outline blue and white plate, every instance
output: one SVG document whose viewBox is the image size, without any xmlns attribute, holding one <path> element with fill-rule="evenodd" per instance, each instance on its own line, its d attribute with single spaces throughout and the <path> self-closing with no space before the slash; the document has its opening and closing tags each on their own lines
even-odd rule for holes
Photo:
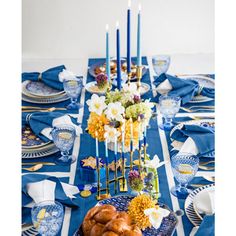
<svg viewBox="0 0 236 236">
<path fill-rule="evenodd" d="M 180 75 L 179 78 L 184 79 L 193 80 L 198 82 L 200 86 L 202 86 L 208 88 L 215 88 L 215 80 L 209 77 L 210 76 L 196 75 Z M 207 97 L 205 96 L 200 95 L 193 97 L 193 99 L 188 103 L 197 103 L 206 102 L 214 100 L 215 99 Z"/>
<path fill-rule="evenodd" d="M 194 124 L 192 125 L 197 125 L 205 127 L 209 127 L 208 128 L 213 130 L 214 132 L 215 130 L 215 120 L 213 119 L 204 119 L 200 120 L 191 120 L 182 122 L 177 125 L 172 129 L 170 133 L 170 137 L 172 136 L 173 132 L 178 129 L 182 129 L 185 124 L 189 125 Z M 204 155 L 204 157 L 213 158 L 215 157 L 215 150 L 213 151 L 208 153 Z M 171 141 L 175 141 L 172 138 L 171 139 Z"/>
<path fill-rule="evenodd" d="M 202 187 L 195 189 L 193 192 L 189 194 L 185 201 L 185 206 L 184 206 L 186 214 L 191 223 L 195 226 L 200 226 L 201 223 L 203 219 L 195 209 L 194 207 L 193 200 L 197 194 L 198 194 L 205 189 L 210 189 L 214 188 L 214 184 L 209 184 L 211 185 L 206 185 Z"/>
<path fill-rule="evenodd" d="M 160 207 L 168 209 L 170 213 L 167 217 L 163 218 L 162 224 L 161 225 L 159 229 L 152 228 L 148 228 L 143 231 L 142 232 L 143 236 L 170 236 L 174 233 L 176 226 L 178 222 L 177 218 L 174 212 L 169 209 L 166 205 L 159 203 Z M 109 204 L 115 206 L 118 211 L 127 211 L 129 202 L 134 198 L 133 196 L 123 195 L 119 196 L 118 196 L 103 200 L 99 201 L 96 205 L 100 205 Z M 83 236 L 82 227 L 80 227 L 80 229 L 73 235 L 76 236 Z"/>
<path fill-rule="evenodd" d="M 95 77 L 98 75 L 95 72 L 96 68 L 100 68 L 103 70 L 99 73 L 105 72 L 105 66 L 104 68 L 105 59 L 104 61 L 98 62 L 94 64 L 89 67 L 88 71 L 91 76 Z M 133 67 L 133 78 L 132 76 L 131 80 L 135 80 L 136 78 L 136 74 L 135 76 L 136 70 L 136 65 L 134 69 Z M 147 67 L 145 66 L 143 66 L 142 73 L 142 75 L 145 75 L 147 71 Z M 121 58 L 121 66 L 126 64 L 126 60 L 125 58 Z M 111 73 L 111 77 L 112 79 L 116 79 L 117 75 L 115 71 L 114 73 Z M 111 61 L 116 62 L 116 59 L 111 59 Z M 122 69 L 122 72 L 126 72 L 126 70 Z"/>
</svg>

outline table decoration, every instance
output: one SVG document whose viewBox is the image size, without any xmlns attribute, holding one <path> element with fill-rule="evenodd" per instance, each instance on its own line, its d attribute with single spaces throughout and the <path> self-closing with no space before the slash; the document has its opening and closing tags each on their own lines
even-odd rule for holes
<svg viewBox="0 0 236 236">
<path fill-rule="evenodd" d="M 128 85 L 130 85 L 130 81 L 132 76 L 131 69 L 131 56 L 130 49 L 131 33 L 131 18 L 130 20 L 131 16 L 130 17 L 131 13 L 131 0 L 128 1 L 127 18 L 127 69 L 128 81 Z"/>
<path fill-rule="evenodd" d="M 120 51 L 120 34 L 119 23 L 117 20 L 116 27 L 116 45 L 117 61 L 117 86 L 118 90 L 121 90 L 121 66 Z"/>
<path fill-rule="evenodd" d="M 109 45 L 109 27 L 107 23 L 106 28 L 106 73 L 108 81 L 109 84 L 110 81 L 110 60 Z"/>
</svg>

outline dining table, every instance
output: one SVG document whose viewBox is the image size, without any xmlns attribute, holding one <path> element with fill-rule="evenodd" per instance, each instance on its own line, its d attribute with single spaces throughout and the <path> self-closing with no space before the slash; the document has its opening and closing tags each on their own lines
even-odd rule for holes
<svg viewBox="0 0 236 236">
<path fill-rule="evenodd" d="M 170 159 L 171 159 L 171 145 L 170 132 L 159 128 L 159 124 L 163 122 L 163 118 L 157 106 L 154 108 L 157 115 L 150 119 L 150 123 L 147 132 L 147 141 L 148 145 L 147 152 L 151 158 L 155 155 L 159 157 L 161 161 L 166 161 L 165 165 L 161 166 L 158 170 L 160 194 L 158 201 L 167 205 L 174 212 L 178 212 L 181 208 L 184 212 L 185 200 L 178 198 L 171 194 L 170 189 L 177 184 L 172 171 Z M 77 123 L 81 125 L 83 133 L 76 137 L 73 148 L 73 155 L 77 157 L 77 160 L 69 166 L 51 165 L 45 165 L 37 171 L 32 174 L 43 174 L 57 177 L 60 181 L 77 186 L 86 183 L 80 179 L 80 160 L 90 156 L 95 156 L 95 140 L 86 132 L 87 122 L 90 113 L 86 101 L 91 98 L 91 94 L 84 87 L 78 100 L 82 106 L 78 111 L 72 113 L 68 110 L 63 110 L 62 113 L 68 113 L 72 116 L 77 119 Z M 214 54 L 173 54 L 171 57 L 171 63 L 167 74 L 176 75 L 194 75 L 198 74 L 208 76 L 214 79 Z M 106 60 L 103 58 L 81 58 L 71 59 L 49 59 L 45 58 L 23 59 L 23 72 L 32 71 L 43 71 L 48 68 L 64 64 L 66 68 L 83 77 L 83 84 L 95 81 L 88 71 L 89 67 L 96 63 Z M 97 204 L 96 195 L 95 193 L 85 199 L 78 194 L 79 202 L 79 207 L 65 207 L 65 211 L 63 223 L 59 235 L 64 236 L 73 236 L 82 223 L 85 216 L 88 210 Z M 147 71 L 143 76 L 141 81 L 149 84 L 150 90 L 141 97 L 144 99 L 151 99 L 157 95 L 153 82 L 155 73 L 152 66 L 152 55 L 142 56 L 142 65 L 146 66 Z M 174 120 L 175 124 L 191 120 L 214 119 L 214 110 L 203 110 L 190 112 L 180 109 Z M 174 235 L 181 236 L 189 236 L 194 226 L 187 216 L 185 212 L 178 216 L 178 223 Z M 190 185 L 203 185 L 212 184 L 212 182 L 205 179 L 206 176 L 215 177 L 214 168 L 210 170 L 206 170 L 198 169 L 197 173 Z M 32 159 L 21 159 L 26 166 L 27 162 L 54 162 L 60 153 L 56 153 L 48 156 Z M 52 104 L 35 104 L 23 101 L 22 106 L 59 107 L 65 107 L 69 102 L 69 100 Z M 99 144 L 100 157 L 105 159 L 105 152 L 104 145 L 101 141 Z M 119 192 L 115 195 L 112 183 L 110 187 L 112 196 L 120 195 L 124 194 L 129 195 L 131 191 L 123 193 Z M 109 151 L 109 162 L 113 162 L 113 156 L 111 151 Z M 197 104 L 188 103 L 183 106 L 187 108 Z M 22 170 L 22 176 L 32 172 L 26 170 Z M 138 158 L 137 150 L 134 154 L 134 158 Z M 214 101 L 211 101 L 208 105 L 214 106 Z M 203 160 L 206 161 L 211 160 L 209 157 Z M 132 58 L 132 61 L 136 62 L 136 58 Z M 102 184 L 106 185 L 103 180 Z M 122 174 L 118 171 L 118 175 Z"/>
</svg>

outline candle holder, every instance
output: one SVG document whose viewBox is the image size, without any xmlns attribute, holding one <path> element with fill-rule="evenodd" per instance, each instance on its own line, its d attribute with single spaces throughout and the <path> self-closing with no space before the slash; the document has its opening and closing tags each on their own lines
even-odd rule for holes
<svg viewBox="0 0 236 236">
<path fill-rule="evenodd" d="M 126 192 L 128 191 L 126 178 L 125 177 L 125 161 L 124 154 L 123 151 L 121 155 L 122 161 L 122 177 L 119 181 L 119 186 L 120 192 Z"/>
<path fill-rule="evenodd" d="M 141 82 L 142 74 L 142 66 L 137 66 L 136 72 L 137 82 L 137 88 L 140 93 Z"/>
<path fill-rule="evenodd" d="M 128 77 L 128 86 L 130 86 L 130 85 L 132 74 L 133 73 L 129 72 L 127 73 Z"/>
<path fill-rule="evenodd" d="M 140 175 L 141 173 L 141 165 L 142 161 L 141 158 L 142 154 L 142 150 L 140 146 L 138 152 L 138 168 Z"/>
<path fill-rule="evenodd" d="M 114 177 L 114 185 L 115 195 L 117 192 L 117 161 L 115 157 L 115 163 L 114 164 L 115 168 Z"/>
<path fill-rule="evenodd" d="M 133 168 L 133 151 L 130 151 L 130 170 L 134 169 Z"/>
</svg>

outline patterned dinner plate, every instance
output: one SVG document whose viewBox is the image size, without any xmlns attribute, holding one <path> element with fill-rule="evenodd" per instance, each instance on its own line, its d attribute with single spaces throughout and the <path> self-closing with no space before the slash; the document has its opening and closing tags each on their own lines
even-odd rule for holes
<svg viewBox="0 0 236 236">
<path fill-rule="evenodd" d="M 52 88 L 48 86 L 42 82 L 36 81 L 31 81 L 27 80 L 22 83 L 22 91 L 25 95 L 34 97 L 39 98 L 46 98 L 57 97 L 62 95 L 66 93 L 65 92 Z"/>
<path fill-rule="evenodd" d="M 98 69 L 100 71 L 102 71 L 100 73 L 104 73 L 105 72 L 105 68 L 104 66 L 105 60 L 102 62 L 98 62 L 94 64 L 89 67 L 88 71 L 91 76 L 96 77 L 99 73 L 99 72 L 96 73 L 95 71 Z M 121 62 L 122 72 L 126 72 L 126 60 L 125 58 L 121 58 Z M 135 80 L 136 78 L 136 65 L 133 64 L 133 68 L 131 68 L 132 72 L 132 75 L 131 80 Z M 143 66 L 142 73 L 142 75 L 145 75 L 147 71 L 147 67 L 145 66 Z M 111 73 L 111 79 L 116 79 L 117 75 L 116 72 Z M 116 62 L 116 59 L 111 59 L 111 62 Z M 114 71 L 116 71 L 115 69 Z"/>
<path fill-rule="evenodd" d="M 184 79 L 188 79 L 196 81 L 200 84 L 198 85 L 208 88 L 215 88 L 215 80 L 207 76 L 199 75 L 182 75 L 177 77 Z M 205 96 L 200 95 L 193 97 L 193 99 L 188 103 L 197 103 L 206 102 L 214 100 L 215 99 L 207 97 Z"/>
<path fill-rule="evenodd" d="M 141 232 L 145 236 L 170 236 L 174 233 L 176 226 L 178 222 L 177 218 L 174 212 L 170 210 L 167 206 L 161 203 L 159 203 L 160 207 L 167 209 L 171 212 L 170 213 L 167 217 L 163 218 L 162 224 L 161 225 L 159 229 L 152 228 L 148 228 Z M 99 201 L 96 205 L 100 205 L 109 204 L 115 206 L 118 211 L 127 211 L 129 202 L 134 198 L 133 196 L 123 195 L 119 196 L 118 196 L 103 200 Z M 78 231 L 73 235 L 75 236 L 83 236 L 82 227 L 80 227 Z"/>
<path fill-rule="evenodd" d="M 200 120 L 191 120 L 182 122 L 177 125 L 172 129 L 170 133 L 170 137 L 172 136 L 173 132 L 178 129 L 182 129 L 185 124 L 189 125 L 194 124 L 192 125 L 197 125 L 205 127 L 209 127 L 208 128 L 213 130 L 214 132 L 215 130 L 215 120 L 213 119 L 204 119 Z M 215 150 L 213 151 L 208 153 L 204 155 L 204 157 L 213 158 L 215 157 Z M 175 141 L 172 138 L 171 139 L 171 141 Z"/>
<path fill-rule="evenodd" d="M 206 185 L 202 187 L 196 189 L 191 193 L 188 196 L 185 201 L 185 206 L 184 206 L 186 214 L 191 223 L 195 226 L 200 226 L 201 223 L 203 219 L 199 213 L 195 210 L 194 206 L 193 201 L 196 195 L 197 195 L 202 191 L 206 189 L 214 189 L 214 184 L 209 184 L 211 185 Z"/>
</svg>

